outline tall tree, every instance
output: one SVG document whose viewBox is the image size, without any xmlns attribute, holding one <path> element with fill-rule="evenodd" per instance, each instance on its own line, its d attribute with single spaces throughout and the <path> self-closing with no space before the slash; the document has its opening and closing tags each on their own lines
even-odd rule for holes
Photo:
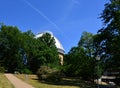
<svg viewBox="0 0 120 88">
<path fill-rule="evenodd" d="M 79 41 L 78 45 L 79 47 L 83 47 L 86 52 L 86 54 L 90 57 L 92 57 L 94 52 L 93 43 L 93 39 L 94 35 L 91 33 L 87 32 L 83 32 Z"/>
<path fill-rule="evenodd" d="M 99 45 L 97 45 L 101 47 L 99 51 L 100 51 L 101 56 L 105 58 L 106 65 L 111 68 L 112 66 L 112 68 L 117 67 L 117 68 L 120 67 L 120 53 L 119 55 L 120 49 L 120 45 L 119 47 L 120 43 L 120 0 L 110 0 L 110 2 L 106 4 L 105 5 L 105 9 L 104 9 L 102 14 L 101 15 L 102 20 L 104 25 L 105 26 L 98 31 L 98 36 L 97 38 L 99 39 L 96 39 Z"/>
<path fill-rule="evenodd" d="M 34 37 L 35 37 L 33 33 L 29 30 L 28 31 L 21 34 L 21 51 L 23 58 L 24 64 L 25 68 L 24 66 L 25 69 L 29 69 L 33 71 L 33 69 L 37 69 L 36 65 L 40 63 L 38 61 L 34 62 L 32 61 L 35 60 L 33 61 L 37 60 L 37 57 L 39 53 L 38 52 L 38 47 L 39 45 L 37 41 Z"/>
<path fill-rule="evenodd" d="M 31 31 L 23 32 L 19 31 L 19 29 L 17 27 L 2 25 L 0 29 L 0 66 L 6 67 L 4 68 L 10 72 L 13 72 L 17 70 L 21 72 L 25 69 L 33 71 L 33 73 L 36 73 L 37 69 L 42 65 L 48 65 L 53 67 L 59 63 L 59 59 L 57 49 L 55 45 L 55 41 L 53 37 L 49 34 L 47 33 L 45 34 L 41 37 L 37 39 L 36 39 L 34 35 Z"/>
<path fill-rule="evenodd" d="M 50 36 L 52 35 L 48 33 L 44 33 L 46 34 L 43 34 L 43 36 L 37 39 L 41 42 L 41 46 L 39 48 L 40 51 L 42 51 L 41 55 L 42 53 L 42 57 L 44 57 L 44 62 L 45 64 L 50 63 L 54 63 L 55 64 L 56 62 L 56 65 L 59 59 L 58 58 L 58 54 L 57 49 L 55 45 L 55 42 L 54 37 Z"/>
<path fill-rule="evenodd" d="M 79 76 L 86 80 L 87 78 L 87 80 L 93 78 L 94 72 L 94 59 L 92 53 L 93 55 L 93 49 L 94 51 L 93 46 L 93 37 L 94 35 L 90 33 L 86 32 L 83 32 L 83 33 L 78 43 L 78 46 L 74 47 L 71 48 L 70 52 L 66 55 L 65 60 L 65 66 L 66 74 L 74 76 Z"/>
<path fill-rule="evenodd" d="M 0 59 L 3 63 L 4 66 L 8 71 L 13 72 L 15 70 L 19 68 L 21 68 L 22 64 L 22 59 L 20 59 L 20 55 L 19 50 L 20 46 L 19 48 L 20 44 L 19 42 L 20 34 L 21 32 L 19 31 L 17 27 L 7 26 L 3 25 L 1 26 L 0 37 L 0 41 L 1 39 L 0 46 L 1 51 L 0 49 L 0 55 L 1 55 Z"/>
<path fill-rule="evenodd" d="M 32 58 L 30 62 L 30 66 L 31 70 L 35 73 L 40 66 L 45 65 L 52 67 L 60 66 L 59 65 L 59 59 L 57 49 L 55 45 L 55 42 L 54 37 L 50 36 L 52 35 L 48 33 L 43 34 L 41 37 L 40 37 L 36 39 L 36 42 L 37 46 L 35 45 L 33 46 L 36 46 L 35 50 L 36 54 L 37 55 L 33 57 L 35 58 Z"/>
</svg>

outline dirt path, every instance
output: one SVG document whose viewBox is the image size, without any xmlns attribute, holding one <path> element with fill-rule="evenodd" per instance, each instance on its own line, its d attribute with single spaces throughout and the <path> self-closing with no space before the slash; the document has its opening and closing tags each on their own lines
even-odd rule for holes
<svg viewBox="0 0 120 88">
<path fill-rule="evenodd" d="M 14 86 L 16 88 L 35 88 L 30 85 L 22 81 L 16 77 L 12 74 L 5 74 L 5 75 L 8 79 Z"/>
</svg>

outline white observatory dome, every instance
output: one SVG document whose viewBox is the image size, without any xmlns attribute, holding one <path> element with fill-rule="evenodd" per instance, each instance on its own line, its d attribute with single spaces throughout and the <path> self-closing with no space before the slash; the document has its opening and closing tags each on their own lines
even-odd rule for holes
<svg viewBox="0 0 120 88">
<path fill-rule="evenodd" d="M 35 37 L 35 38 L 39 38 L 39 37 L 43 36 L 43 34 L 47 33 L 51 34 L 52 38 L 53 36 L 55 40 L 55 44 L 57 48 L 59 53 L 64 54 L 64 49 L 62 45 L 58 39 L 54 36 L 52 32 L 48 31 L 46 31 L 44 32 L 38 33 Z"/>
</svg>

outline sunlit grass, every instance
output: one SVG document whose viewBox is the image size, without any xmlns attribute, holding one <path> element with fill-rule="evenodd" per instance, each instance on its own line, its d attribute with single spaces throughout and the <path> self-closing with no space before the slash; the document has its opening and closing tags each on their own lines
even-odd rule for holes
<svg viewBox="0 0 120 88">
<path fill-rule="evenodd" d="M 14 87 L 7 78 L 6 78 L 4 74 L 0 73 L 0 88 L 14 88 Z"/>
<path fill-rule="evenodd" d="M 24 74 L 20 74 L 15 76 L 17 76 L 17 77 L 26 82 L 30 84 L 36 88 L 80 88 L 80 86 L 71 85 L 70 83 L 70 85 L 68 84 L 61 85 L 48 83 L 45 83 L 38 81 L 38 79 L 36 75 L 28 75 L 28 79 L 27 80 Z M 81 86 L 81 88 L 82 88 L 82 87 Z"/>
</svg>

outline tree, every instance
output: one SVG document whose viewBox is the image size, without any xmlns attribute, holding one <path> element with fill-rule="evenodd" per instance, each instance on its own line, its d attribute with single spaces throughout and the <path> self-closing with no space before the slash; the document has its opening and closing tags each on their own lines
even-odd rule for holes
<svg viewBox="0 0 120 88">
<path fill-rule="evenodd" d="M 87 32 L 83 32 L 78 44 L 79 47 L 83 47 L 86 52 L 86 53 L 89 57 L 93 57 L 94 50 L 93 45 L 93 39 L 94 35 L 91 33 Z"/>
<path fill-rule="evenodd" d="M 95 65 L 94 61 L 95 61 L 93 57 L 93 51 L 94 53 L 93 49 L 94 51 L 93 46 L 93 37 L 94 35 L 90 33 L 86 32 L 83 32 L 83 33 L 78 43 L 78 46 L 74 47 L 71 48 L 70 52 L 66 55 L 64 60 L 65 62 L 65 64 L 64 69 L 66 74 L 70 76 L 79 76 L 85 80 L 92 79 L 94 74 L 94 63 Z"/>
<path fill-rule="evenodd" d="M 58 64 L 59 59 L 58 58 L 58 53 L 57 49 L 55 45 L 55 42 L 54 37 L 50 36 L 52 35 L 48 33 L 44 33 L 46 34 L 43 34 L 43 36 L 39 38 L 38 39 L 41 44 L 41 46 L 39 48 L 40 51 L 42 51 L 41 54 L 42 57 L 44 57 L 44 64 L 55 63 L 53 64 Z"/>
<path fill-rule="evenodd" d="M 37 65 L 41 63 L 37 61 L 37 57 L 39 53 L 38 54 L 39 50 L 38 52 L 38 47 L 39 45 L 37 41 L 34 37 L 35 37 L 33 33 L 30 31 L 32 30 L 28 30 L 28 31 L 21 34 L 21 47 L 22 53 L 21 51 L 24 63 L 24 69 L 28 69 L 32 71 L 34 73 L 36 72 L 33 70 L 38 68 Z"/>
<path fill-rule="evenodd" d="M 30 73 L 30 69 L 33 73 L 36 73 L 38 68 L 40 68 L 41 64 L 42 65 L 52 66 L 50 67 L 58 66 L 59 60 L 57 49 L 55 45 L 55 41 L 53 37 L 49 34 L 47 33 L 45 34 L 41 37 L 37 39 L 35 37 L 33 33 L 29 30 L 26 32 L 22 32 L 16 27 L 11 26 L 1 25 L 0 32 L 0 66 L 3 66 L 9 72 L 19 71 L 20 72 L 29 71 Z"/>
<path fill-rule="evenodd" d="M 1 42 L 0 43 L 0 47 L 1 51 L 0 52 L 1 57 L 0 58 L 1 64 L 10 72 L 12 72 L 17 69 L 22 67 L 22 58 L 21 60 L 19 51 L 20 45 L 19 41 L 20 35 L 21 32 L 19 31 L 17 27 L 8 26 L 2 25 L 0 29 L 1 29 L 0 34 L 0 38 Z"/>
<path fill-rule="evenodd" d="M 36 46 L 35 44 L 36 47 L 34 51 L 35 51 L 36 55 L 37 56 L 33 56 L 35 57 L 31 59 L 30 63 L 30 67 L 33 72 L 34 72 L 35 74 L 39 67 L 43 65 L 51 67 L 53 68 L 54 66 L 54 68 L 58 66 L 59 66 L 59 59 L 57 49 L 55 45 L 55 41 L 53 37 L 50 35 L 52 34 L 46 33 L 44 34 L 40 37 L 36 39 Z"/>
<path fill-rule="evenodd" d="M 105 5 L 105 9 L 104 9 L 102 14 L 101 15 L 102 20 L 104 24 L 104 27 L 99 30 L 98 33 L 98 37 L 96 38 L 100 38 L 95 40 L 97 41 L 99 48 L 100 46 L 99 52 L 101 55 L 101 57 L 104 57 L 104 61 L 106 64 L 105 63 L 107 69 L 108 68 L 120 68 L 120 53 L 119 55 L 120 49 L 120 45 L 119 47 L 120 43 L 120 0 L 110 0 L 110 2 L 106 4 Z"/>
</svg>

